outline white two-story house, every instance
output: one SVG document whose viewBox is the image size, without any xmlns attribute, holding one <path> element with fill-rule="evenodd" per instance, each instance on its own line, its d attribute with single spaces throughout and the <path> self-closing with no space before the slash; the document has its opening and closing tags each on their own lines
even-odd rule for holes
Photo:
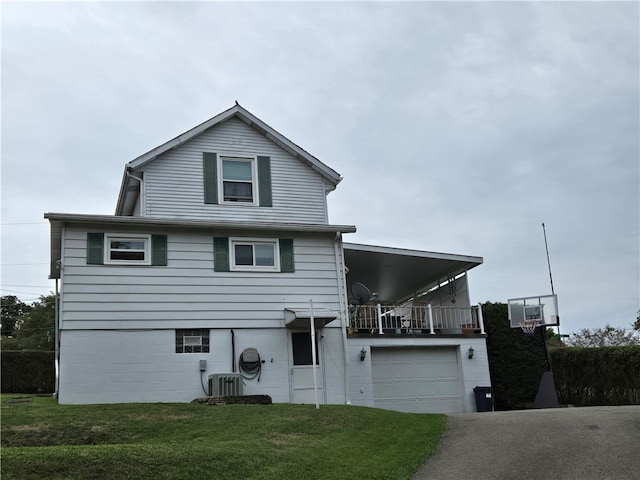
<svg viewBox="0 0 640 480">
<path fill-rule="evenodd" d="M 186 402 L 211 394 L 269 395 L 274 402 L 360 405 L 419 412 L 462 412 L 475 410 L 473 386 L 490 384 L 481 311 L 469 302 L 467 271 L 483 262 L 477 257 L 343 243 L 343 236 L 356 231 L 355 226 L 329 224 L 326 197 L 341 181 L 339 174 L 246 110 L 238 104 L 126 164 L 115 215 L 45 213 L 51 224 L 51 275 L 59 289 L 56 393 L 61 403 Z"/>
</svg>

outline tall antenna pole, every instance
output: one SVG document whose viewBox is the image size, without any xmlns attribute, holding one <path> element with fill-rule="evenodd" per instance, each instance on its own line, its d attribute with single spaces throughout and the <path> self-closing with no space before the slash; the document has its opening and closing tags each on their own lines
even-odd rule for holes
<svg viewBox="0 0 640 480">
<path fill-rule="evenodd" d="M 551 287 L 552 294 L 554 294 L 555 295 L 553 282 L 550 263 L 548 247 L 546 233 L 545 225 L 546 224 L 542 223 L 543 232 L 544 236 L 545 246 L 549 272 Z"/>
</svg>

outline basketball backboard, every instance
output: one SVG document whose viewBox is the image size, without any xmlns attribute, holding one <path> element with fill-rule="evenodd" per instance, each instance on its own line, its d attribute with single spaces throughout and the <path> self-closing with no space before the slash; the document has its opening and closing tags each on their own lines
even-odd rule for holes
<svg viewBox="0 0 640 480">
<path fill-rule="evenodd" d="M 508 315 L 511 328 L 521 328 L 524 321 L 536 321 L 537 326 L 555 326 L 559 325 L 559 312 L 558 308 L 557 295 L 546 295 L 542 296 L 522 297 L 508 300 Z"/>
</svg>

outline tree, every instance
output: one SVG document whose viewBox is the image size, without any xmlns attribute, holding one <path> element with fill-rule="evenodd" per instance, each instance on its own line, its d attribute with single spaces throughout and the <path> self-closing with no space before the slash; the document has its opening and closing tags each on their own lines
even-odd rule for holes
<svg viewBox="0 0 640 480">
<path fill-rule="evenodd" d="M 55 349 L 54 341 L 55 337 L 55 296 L 53 293 L 48 295 L 43 295 L 29 307 L 29 310 L 19 317 L 16 323 L 12 338 L 3 339 L 1 347 L 5 350 L 39 350 L 50 351 Z"/>
<path fill-rule="evenodd" d="M 596 328 L 592 330 L 588 329 L 583 329 L 575 334 L 575 331 L 566 342 L 567 346 L 576 347 L 604 347 L 615 346 L 640 345 L 640 338 L 635 331 L 630 331 L 620 328 L 615 328 L 608 324 L 602 328 Z"/>
<path fill-rule="evenodd" d="M 640 331 L 640 308 L 637 313 L 636 321 L 635 322 L 633 328 Z"/>
<path fill-rule="evenodd" d="M 547 344 L 549 348 L 554 348 L 565 347 L 565 344 L 560 336 L 551 328 L 546 328 Z"/>
<path fill-rule="evenodd" d="M 1 296 L 1 336 L 12 336 L 17 323 L 19 323 L 20 319 L 31 310 L 31 306 L 20 301 L 15 295 Z"/>
</svg>

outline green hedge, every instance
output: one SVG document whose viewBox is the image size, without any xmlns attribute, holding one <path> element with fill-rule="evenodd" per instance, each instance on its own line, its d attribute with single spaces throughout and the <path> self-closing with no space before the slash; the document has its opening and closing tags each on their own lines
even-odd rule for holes
<svg viewBox="0 0 640 480">
<path fill-rule="evenodd" d="M 640 346 L 621 346 L 619 347 L 585 348 L 560 348 L 551 350 L 550 354 L 552 361 L 555 382 L 560 403 L 583 406 L 640 404 Z"/>
<path fill-rule="evenodd" d="M 55 374 L 54 367 L 55 353 L 44 351 L 1 351 L 1 393 L 53 393 L 55 388 Z"/>
<path fill-rule="evenodd" d="M 489 303 L 482 304 L 483 317 L 487 334 L 487 349 L 494 403 L 494 409 L 499 410 L 509 410 L 531 408 L 535 399 L 542 375 L 546 368 L 543 338 L 543 329 L 537 328 L 534 337 L 526 337 L 520 329 L 512 329 L 509 324 L 507 305 L 503 303 Z"/>
</svg>

